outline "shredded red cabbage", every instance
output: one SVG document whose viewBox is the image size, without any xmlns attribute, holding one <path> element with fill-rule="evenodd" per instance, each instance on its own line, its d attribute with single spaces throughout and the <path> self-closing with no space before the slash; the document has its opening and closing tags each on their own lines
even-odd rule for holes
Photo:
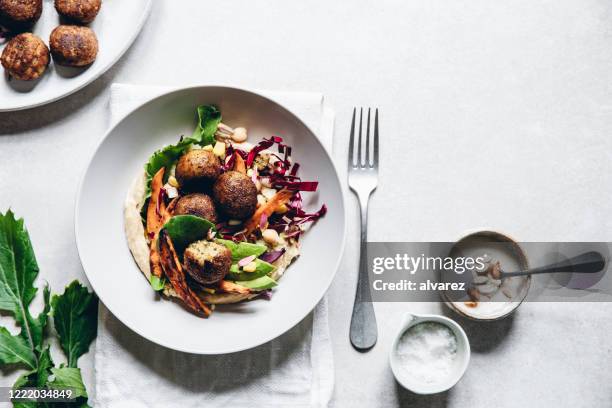
<svg viewBox="0 0 612 408">
<path fill-rule="evenodd" d="M 264 229 L 268 221 L 268 216 L 264 213 L 263 213 L 260 218 L 259 225 L 261 229 Z"/>
<path fill-rule="evenodd" d="M 285 252 L 285 248 L 280 249 L 282 250 L 272 251 L 268 251 L 262 255 L 258 258 L 268 263 L 272 263 L 279 259 Z"/>
<path fill-rule="evenodd" d="M 278 154 L 270 153 L 276 160 L 267 167 L 255 172 L 252 177 L 253 181 L 266 179 L 271 186 L 277 189 L 285 189 L 294 192 L 287 206 L 288 210 L 284 215 L 274 214 L 269 217 L 261 217 L 259 221 L 260 229 L 267 227 L 275 230 L 280 233 L 284 231 L 285 237 L 298 239 L 303 231 L 302 225 L 310 222 L 314 222 L 325 215 L 327 208 L 324 204 L 316 213 L 307 213 L 303 210 L 301 192 L 315 192 L 318 187 L 318 181 L 304 181 L 297 175 L 300 167 L 299 163 L 291 163 L 291 147 L 283 143 L 283 139 L 277 136 L 273 136 L 268 139 L 264 139 L 252 148 L 248 153 L 230 146 L 226 152 L 227 158 L 223 166 L 225 171 L 233 168 L 237 155 L 241 156 L 245 161 L 247 168 L 251 168 L 259 153 L 277 144 Z M 225 224 L 218 226 L 219 234 L 228 239 L 236 240 L 244 235 L 241 226 L 233 227 Z M 277 260 L 282 254 L 275 254 Z"/>
<path fill-rule="evenodd" d="M 236 153 L 232 153 L 231 155 L 228 155 L 222 167 L 223 167 L 223 171 L 228 171 L 232 169 L 233 169 L 236 158 Z"/>
<path fill-rule="evenodd" d="M 228 171 L 233 169 L 236 160 L 236 156 L 241 156 L 244 160 L 247 156 L 247 153 L 240 149 L 235 148 L 231 145 L 226 148 L 226 158 L 224 163 L 222 166 L 222 171 Z"/>
<path fill-rule="evenodd" d="M 318 186 L 318 182 L 309 181 L 305 182 L 297 181 L 277 180 L 272 183 L 275 188 L 286 188 L 293 191 L 302 191 L 313 192 L 317 190 Z"/>
<path fill-rule="evenodd" d="M 275 143 L 282 143 L 283 139 L 277 136 L 273 136 L 269 139 L 264 139 L 250 150 L 247 157 L 246 162 L 246 166 L 249 167 L 251 166 L 257 155 L 261 151 L 267 149 Z"/>
</svg>

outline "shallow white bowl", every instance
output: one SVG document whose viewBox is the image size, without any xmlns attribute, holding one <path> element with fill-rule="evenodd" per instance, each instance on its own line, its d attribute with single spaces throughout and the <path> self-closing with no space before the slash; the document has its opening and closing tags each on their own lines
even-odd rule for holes
<svg viewBox="0 0 612 408">
<path fill-rule="evenodd" d="M 226 87 L 200 86 L 174 91 L 154 99 L 131 112 L 109 131 L 97 149 L 82 180 L 76 205 L 75 228 L 78 249 L 85 272 L 92 286 L 106 307 L 128 327 L 149 340 L 172 349 L 201 354 L 217 354 L 234 352 L 254 347 L 277 337 L 298 323 L 315 307 L 330 285 L 342 255 L 345 237 L 345 210 L 340 181 L 330 157 L 315 135 L 300 119 L 276 102 L 249 91 Z M 300 173 L 304 180 L 319 180 L 319 188 L 317 193 L 303 193 L 305 208 L 316 211 L 324 202 L 328 207 L 328 214 L 314 225 L 302 238 L 302 254 L 283 276 L 270 301 L 258 300 L 240 304 L 218 307 L 208 320 L 196 317 L 174 302 L 157 298 L 131 256 L 124 233 L 123 216 L 124 199 L 132 181 L 143 169 L 144 164 L 152 153 L 166 144 L 175 143 L 181 134 L 190 135 L 196 123 L 195 110 L 197 105 L 215 103 L 222 111 L 224 124 L 247 127 L 251 143 L 272 135 L 282 136 L 289 145 L 293 146 L 292 158 L 301 164 Z"/>
<path fill-rule="evenodd" d="M 20 81 L 13 79 L 9 80 L 2 67 L 0 67 L 0 112 L 24 109 L 39 106 L 59 99 L 69 95 L 87 85 L 105 73 L 124 54 L 135 39 L 142 28 L 150 12 L 152 5 L 152 0 L 103 0 L 101 9 L 95 20 L 89 25 L 96 34 L 99 44 L 99 51 L 96 61 L 87 68 L 60 67 L 52 61 L 46 72 L 38 81 Z M 43 12 L 39 20 L 32 29 L 33 33 L 40 37 L 48 46 L 50 33 L 60 24 L 60 18 L 54 7 L 54 0 L 43 0 Z M 0 53 L 5 46 L 0 45 Z"/>
<path fill-rule="evenodd" d="M 462 328 L 454 321 L 444 316 L 424 314 L 420 315 L 416 314 L 407 314 L 397 335 L 393 343 L 390 354 L 390 363 L 393 374 L 400 385 L 409 390 L 417 394 L 433 394 L 443 392 L 451 388 L 461 379 L 465 372 L 469 363 L 471 353 L 468 339 L 466 334 Z M 434 322 L 439 323 L 449 328 L 454 334 L 457 340 L 457 357 L 452 371 L 449 376 L 435 383 L 428 384 L 421 381 L 417 378 L 401 370 L 401 364 L 396 353 L 400 337 L 410 328 L 416 325 L 425 322 Z"/>
</svg>

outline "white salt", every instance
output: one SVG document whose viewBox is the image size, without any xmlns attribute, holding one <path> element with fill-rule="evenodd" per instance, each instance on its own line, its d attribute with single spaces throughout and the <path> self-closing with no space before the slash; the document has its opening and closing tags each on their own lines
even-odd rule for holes
<svg viewBox="0 0 612 408">
<path fill-rule="evenodd" d="M 415 325 L 408 329 L 401 337 L 398 343 L 396 353 L 400 367 L 406 377 L 410 377 L 427 384 L 437 383 L 443 381 L 451 374 L 457 355 L 457 340 L 452 330 L 442 324 L 434 322 L 423 322 Z"/>
</svg>

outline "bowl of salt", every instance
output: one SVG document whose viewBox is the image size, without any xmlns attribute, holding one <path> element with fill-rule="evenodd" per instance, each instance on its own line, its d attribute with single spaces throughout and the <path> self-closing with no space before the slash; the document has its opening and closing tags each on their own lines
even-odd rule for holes
<svg viewBox="0 0 612 408">
<path fill-rule="evenodd" d="M 467 368 L 470 358 L 470 346 L 467 336 L 462 328 L 454 321 L 446 317 L 437 315 L 427 315 L 407 314 L 399 332 L 394 341 L 390 355 L 390 363 L 392 371 L 397 381 L 405 388 L 417 394 L 433 394 L 443 392 L 451 388 L 461 379 Z"/>
</svg>

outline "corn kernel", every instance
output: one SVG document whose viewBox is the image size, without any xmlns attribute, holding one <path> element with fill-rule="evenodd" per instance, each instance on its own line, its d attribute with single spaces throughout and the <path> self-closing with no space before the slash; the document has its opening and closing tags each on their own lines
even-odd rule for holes
<svg viewBox="0 0 612 408">
<path fill-rule="evenodd" d="M 214 147 L 213 149 L 213 153 L 217 156 L 223 158 L 225 157 L 226 146 L 224 142 L 217 142 Z"/>
<path fill-rule="evenodd" d="M 213 146 L 210 144 L 205 146 L 201 149 L 208 151 L 213 151 Z"/>
<path fill-rule="evenodd" d="M 288 211 L 288 207 L 284 204 L 282 204 L 275 209 L 275 213 L 279 214 L 283 214 L 287 212 Z"/>
</svg>

